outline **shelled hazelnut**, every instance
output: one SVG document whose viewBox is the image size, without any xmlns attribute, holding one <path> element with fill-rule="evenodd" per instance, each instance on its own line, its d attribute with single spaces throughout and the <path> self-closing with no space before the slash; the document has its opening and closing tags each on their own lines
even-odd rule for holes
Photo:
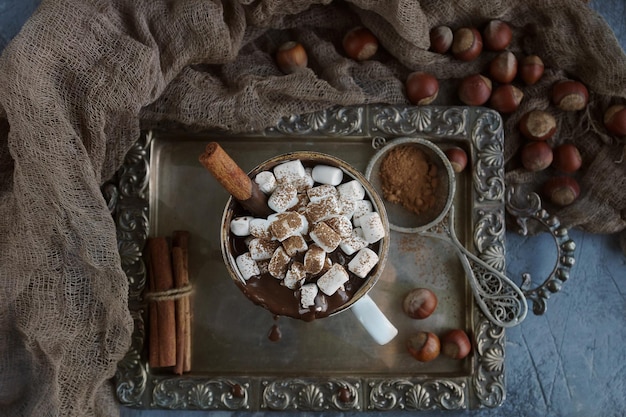
<svg viewBox="0 0 626 417">
<path fill-rule="evenodd" d="M 502 51 L 507 48 L 511 41 L 513 36 L 511 28 L 507 23 L 500 20 L 491 20 L 486 26 L 483 32 L 484 48 L 494 51 Z"/>
<path fill-rule="evenodd" d="M 406 294 L 403 300 L 403 311 L 410 317 L 416 319 L 424 319 L 430 316 L 435 310 L 438 304 L 438 300 L 434 292 L 426 288 L 415 288 Z"/>
<path fill-rule="evenodd" d="M 556 176 L 548 179 L 543 186 L 543 192 L 550 202 L 559 206 L 566 206 L 572 204 L 578 197 L 580 193 L 580 187 L 577 181 L 573 177 L 567 176 Z"/>
<path fill-rule="evenodd" d="M 533 85 L 539 81 L 542 76 L 544 72 L 544 64 L 542 60 L 539 56 L 535 55 L 531 55 L 523 58 L 520 63 L 519 68 L 520 77 L 526 85 Z"/>
<path fill-rule="evenodd" d="M 550 139 L 555 134 L 557 126 L 556 120 L 553 115 L 545 111 L 539 110 L 533 110 L 524 114 L 520 120 L 519 124 L 519 128 L 523 136 L 531 140 L 544 141 Z"/>
<path fill-rule="evenodd" d="M 466 151 L 459 147 L 452 147 L 445 150 L 445 154 L 450 162 L 455 173 L 459 173 L 463 171 L 467 164 L 467 156 Z"/>
<path fill-rule="evenodd" d="M 556 83 L 552 89 L 552 100 L 555 105 L 562 110 L 567 111 L 576 111 L 584 109 L 588 102 L 588 91 L 584 84 L 580 82 L 572 80 L 564 80 Z"/>
<path fill-rule="evenodd" d="M 506 84 L 497 87 L 492 93 L 490 100 L 490 106 L 494 109 L 501 113 L 506 114 L 514 112 L 520 104 L 524 95 L 520 89 L 510 84 Z"/>
<path fill-rule="evenodd" d="M 361 61 L 369 59 L 374 56 L 378 49 L 378 40 L 370 30 L 364 27 L 357 27 L 350 30 L 343 38 L 342 43 L 345 51 L 348 56 L 354 60 Z"/>
<path fill-rule="evenodd" d="M 473 74 L 462 79 L 458 88 L 458 94 L 459 98 L 464 104 L 472 106 L 479 106 L 484 104 L 488 101 L 492 91 L 492 83 L 490 79 L 479 74 Z"/>
<path fill-rule="evenodd" d="M 549 167 L 553 160 L 553 152 L 551 147 L 544 141 L 533 141 L 523 146 L 521 150 L 521 157 L 522 165 L 529 171 L 535 172 L 543 170 Z"/>
<path fill-rule="evenodd" d="M 410 102 L 417 105 L 426 105 L 432 103 L 437 97 L 439 89 L 439 84 L 437 79 L 431 74 L 423 72 L 412 72 L 407 78 L 405 85 L 407 96 Z"/>
<path fill-rule="evenodd" d="M 450 48 L 452 44 L 453 40 L 453 33 L 450 27 L 444 25 L 433 28 L 430 32 L 430 49 L 434 52 L 441 54 L 445 54 Z"/>
<path fill-rule="evenodd" d="M 437 335 L 431 332 L 420 331 L 415 335 L 411 337 L 407 340 L 407 348 L 410 354 L 417 360 L 421 362 L 428 362 L 433 360 L 439 356 L 440 352 L 440 341 Z"/>
<path fill-rule="evenodd" d="M 450 358 L 459 360 L 467 357 L 471 350 L 471 343 L 466 332 L 460 329 L 453 329 L 444 334 L 440 339 L 441 351 L 444 355 L 450 357 Z"/>
<path fill-rule="evenodd" d="M 454 32 L 451 50 L 454 57 L 462 61 L 470 61 L 476 59 L 482 51 L 483 45 L 481 34 L 476 28 L 469 28 L 463 27 Z"/>
<path fill-rule="evenodd" d="M 276 62 L 279 67 L 284 73 L 289 74 L 294 72 L 299 69 L 307 67 L 308 61 L 307 54 L 302 44 L 293 41 L 289 41 L 280 46 L 276 54 Z"/>
<path fill-rule="evenodd" d="M 507 84 L 512 82 L 516 76 L 518 67 L 518 63 L 517 59 L 513 53 L 509 51 L 504 51 L 496 56 L 489 64 L 489 74 L 494 81 L 504 84 Z"/>
<path fill-rule="evenodd" d="M 566 143 L 553 148 L 553 159 L 552 166 L 559 171 L 566 173 L 572 173 L 580 169 L 582 165 L 582 157 L 577 147 L 571 143 Z"/>
<path fill-rule="evenodd" d="M 603 117 L 604 124 L 608 131 L 613 134 L 619 136 L 626 136 L 626 105 L 618 104 L 612 106 L 608 108 L 604 114 L 604 119 Z"/>
</svg>

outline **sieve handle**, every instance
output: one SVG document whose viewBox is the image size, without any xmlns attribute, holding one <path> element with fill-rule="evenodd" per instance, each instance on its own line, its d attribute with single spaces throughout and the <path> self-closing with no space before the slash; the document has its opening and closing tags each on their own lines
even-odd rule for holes
<svg viewBox="0 0 626 417">
<path fill-rule="evenodd" d="M 476 302 L 485 316 L 494 324 L 505 328 L 517 326 L 525 319 L 528 309 L 527 301 L 521 289 L 505 275 L 466 249 L 457 238 L 454 228 L 454 206 L 451 206 L 448 214 L 444 220 L 433 228 L 419 233 L 423 235 L 437 238 L 452 243 L 464 269 Z"/>
</svg>

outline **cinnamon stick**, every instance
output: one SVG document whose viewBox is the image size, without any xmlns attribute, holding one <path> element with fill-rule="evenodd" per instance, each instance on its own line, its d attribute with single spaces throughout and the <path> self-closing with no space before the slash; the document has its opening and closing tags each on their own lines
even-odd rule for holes
<svg viewBox="0 0 626 417">
<path fill-rule="evenodd" d="M 182 297 L 175 300 L 176 322 L 176 364 L 174 369 L 174 373 L 180 375 L 183 373 L 185 356 L 185 342 L 187 338 L 186 332 L 185 319 L 186 312 L 185 309 L 185 301 L 187 297 Z M 174 272 L 174 280 L 176 288 L 182 288 L 188 281 L 183 249 L 179 247 L 172 247 L 172 261 Z"/>
<path fill-rule="evenodd" d="M 204 153 L 200 155 L 199 159 L 202 164 L 226 190 L 230 194 L 246 209 L 253 215 L 261 217 L 266 217 L 273 212 L 267 205 L 267 197 L 264 193 L 260 191 L 256 182 L 252 181 L 248 176 L 237 164 L 223 149 L 217 142 L 211 142 L 206 147 Z"/>
<path fill-rule="evenodd" d="M 176 362 L 176 331 L 175 308 L 174 300 L 158 300 L 156 304 L 157 327 L 159 343 L 159 366 L 164 367 L 175 366 Z M 148 248 L 152 271 L 154 278 L 154 291 L 164 291 L 171 290 L 174 284 L 169 247 L 167 241 L 164 237 L 148 238 Z"/>
<path fill-rule="evenodd" d="M 183 330 L 184 339 L 183 372 L 189 372 L 191 369 L 191 322 L 192 318 L 191 309 L 191 301 L 188 295 L 182 299 L 183 303 L 184 321 L 184 332 Z M 189 268 L 189 257 L 188 253 L 190 233 L 187 231 L 173 231 L 173 246 L 178 247 L 182 250 L 184 267 L 182 271 L 184 272 L 180 278 L 181 286 L 189 285 L 189 278 L 188 274 Z M 178 270 L 176 267 L 174 271 Z"/>
<path fill-rule="evenodd" d="M 156 303 L 150 302 L 148 307 L 149 315 L 149 333 L 148 348 L 149 364 L 151 368 L 156 368 L 160 366 L 159 353 L 159 335 L 158 331 L 157 308 Z M 148 252 L 147 266 L 148 270 L 149 288 L 150 292 L 155 290 L 155 279 L 152 265 L 152 261 Z"/>
</svg>

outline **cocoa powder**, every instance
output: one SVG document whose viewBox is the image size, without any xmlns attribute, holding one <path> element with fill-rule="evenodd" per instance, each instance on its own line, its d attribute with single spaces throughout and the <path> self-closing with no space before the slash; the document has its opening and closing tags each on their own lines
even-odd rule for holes
<svg viewBox="0 0 626 417">
<path fill-rule="evenodd" d="M 380 174 L 382 182 L 382 190 L 384 199 L 392 203 L 400 204 L 408 210 L 416 214 L 420 214 L 434 206 L 437 186 L 437 167 L 431 162 L 423 151 L 414 146 L 406 145 L 397 147 L 389 151 L 382 161 L 380 168 Z"/>
</svg>

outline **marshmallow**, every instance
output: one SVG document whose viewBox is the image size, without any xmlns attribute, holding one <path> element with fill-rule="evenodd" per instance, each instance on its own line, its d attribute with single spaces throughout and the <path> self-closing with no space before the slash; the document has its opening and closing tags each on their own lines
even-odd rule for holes
<svg viewBox="0 0 626 417">
<path fill-rule="evenodd" d="M 366 214 L 373 212 L 373 207 L 371 201 L 367 200 L 358 200 L 355 205 L 355 210 L 352 219 L 353 223 L 355 227 L 361 226 L 361 222 L 360 218 Z"/>
<path fill-rule="evenodd" d="M 288 214 L 290 214 L 287 212 L 284 212 L 280 213 L 273 213 L 268 216 L 267 215 L 267 220 L 269 223 L 270 224 L 274 223 L 275 221 Z"/>
<path fill-rule="evenodd" d="M 326 252 L 321 248 L 313 243 L 306 252 L 304 258 L 304 264 L 306 272 L 310 274 L 317 274 L 321 272 L 324 266 L 326 258 Z"/>
<path fill-rule="evenodd" d="M 251 256 L 255 261 L 269 259 L 271 258 L 274 252 L 280 244 L 276 241 L 267 239 L 259 238 L 255 238 L 250 241 L 248 248 Z"/>
<path fill-rule="evenodd" d="M 315 305 L 315 299 L 318 293 L 318 286 L 314 283 L 302 285 L 300 289 L 300 302 L 302 307 L 305 308 L 311 307 Z"/>
<path fill-rule="evenodd" d="M 352 219 L 354 213 L 356 208 L 356 205 L 357 201 L 340 198 L 339 201 L 339 214 L 347 218 L 348 219 Z"/>
<path fill-rule="evenodd" d="M 296 188 L 290 184 L 283 184 L 277 188 L 269 197 L 267 203 L 269 208 L 276 212 L 284 212 L 294 206 L 299 202 Z"/>
<path fill-rule="evenodd" d="M 249 252 L 246 252 L 236 258 L 236 263 L 239 270 L 243 278 L 247 281 L 252 277 L 261 274 L 257 264 L 255 260 L 253 260 Z"/>
<path fill-rule="evenodd" d="M 310 233 L 310 238 L 320 247 L 327 253 L 333 252 L 338 246 L 342 240 L 340 236 L 329 226 L 323 222 L 319 222 L 313 229 Z"/>
<path fill-rule="evenodd" d="M 337 216 L 326 220 L 324 222 L 343 238 L 351 237 L 353 228 L 350 220 L 343 216 Z"/>
<path fill-rule="evenodd" d="M 349 237 L 343 239 L 339 246 L 342 251 L 349 256 L 364 248 L 368 246 L 368 242 L 361 236 L 359 236 L 361 229 L 357 227 Z"/>
<path fill-rule="evenodd" d="M 324 259 L 324 264 L 321 271 L 319 272 L 323 273 L 327 272 L 333 265 L 333 263 L 330 257 L 326 256 L 325 261 Z"/>
<path fill-rule="evenodd" d="M 269 228 L 272 235 L 281 242 L 291 236 L 299 235 L 304 226 L 304 217 L 298 213 L 294 212 L 287 212 L 282 216 L 280 216 L 270 224 Z"/>
<path fill-rule="evenodd" d="M 230 227 L 231 232 L 235 235 L 241 237 L 250 235 L 250 221 L 254 218 L 251 216 L 240 216 L 242 217 L 237 217 L 231 220 Z"/>
<path fill-rule="evenodd" d="M 344 283 L 348 281 L 349 277 L 348 274 L 343 267 L 339 264 L 334 264 L 327 272 L 318 279 L 317 285 L 322 292 L 328 296 L 332 296 L 338 289 L 342 287 Z"/>
<path fill-rule="evenodd" d="M 296 188 L 300 192 L 304 192 L 314 186 L 314 181 L 311 174 L 313 170 L 310 168 L 305 168 L 305 175 L 301 178 L 296 178 L 292 183 Z"/>
<path fill-rule="evenodd" d="M 360 219 L 361 228 L 362 230 L 364 239 L 369 243 L 374 243 L 378 241 L 385 236 L 385 229 L 379 214 L 376 212 L 372 212 L 362 216 Z"/>
<path fill-rule="evenodd" d="M 337 190 L 333 185 L 323 184 L 318 186 L 311 188 L 307 190 L 307 195 L 309 198 L 310 202 L 318 202 L 328 197 L 333 197 L 331 196 L 337 197 L 338 195 Z"/>
<path fill-rule="evenodd" d="M 352 180 L 338 186 L 336 189 L 339 195 L 340 199 L 351 200 L 351 201 L 362 200 L 365 196 L 365 189 L 360 182 L 356 180 Z"/>
<path fill-rule="evenodd" d="M 323 184 L 328 184 L 334 186 L 339 185 L 343 179 L 343 171 L 339 168 L 331 166 L 325 165 L 316 165 L 312 171 L 312 177 L 314 181 Z"/>
<path fill-rule="evenodd" d="M 308 220 L 306 216 L 300 213 L 298 213 L 300 216 L 302 220 L 302 226 L 300 230 L 300 234 L 304 236 L 309 234 L 309 229 L 310 225 Z"/>
<path fill-rule="evenodd" d="M 255 176 L 254 181 L 258 184 L 259 188 L 262 192 L 266 194 L 270 194 L 276 189 L 277 183 L 276 179 L 273 173 L 269 171 L 262 171 Z"/>
<path fill-rule="evenodd" d="M 275 251 L 271 258 L 268 266 L 268 270 L 269 274 L 278 279 L 284 279 L 291 259 L 282 246 L 279 246 Z"/>
<path fill-rule="evenodd" d="M 285 239 L 282 243 L 283 247 L 288 255 L 292 257 L 296 256 L 298 253 L 307 252 L 308 246 L 304 238 L 300 235 L 294 235 L 296 236 L 291 236 Z"/>
<path fill-rule="evenodd" d="M 373 251 L 366 247 L 362 248 L 348 264 L 348 270 L 352 272 L 356 275 L 361 278 L 365 278 L 376 264 L 378 263 L 379 259 L 378 255 Z"/>
<path fill-rule="evenodd" d="M 309 203 L 310 202 L 309 198 L 306 193 L 307 192 L 298 192 L 297 197 L 298 197 L 298 201 L 291 209 L 291 211 L 296 211 L 300 213 L 304 213 L 306 211 L 306 207 Z"/>
<path fill-rule="evenodd" d="M 306 171 L 300 160 L 294 160 L 277 165 L 273 168 L 273 172 L 276 179 L 279 183 L 290 183 L 303 178 L 306 176 Z"/>
<path fill-rule="evenodd" d="M 293 262 L 287 272 L 283 281 L 283 285 L 290 289 L 295 290 L 298 286 L 306 277 L 306 272 L 303 264 L 299 262 Z"/>
<path fill-rule="evenodd" d="M 330 196 L 321 200 L 317 202 L 313 202 L 309 203 L 306 209 L 306 215 L 310 222 L 317 223 L 324 220 L 332 217 L 340 213 L 340 208 L 338 199 L 334 196 Z"/>
<path fill-rule="evenodd" d="M 272 238 L 269 230 L 270 223 L 268 220 L 260 218 L 254 218 L 249 221 L 249 231 L 251 235 L 257 238 Z"/>
</svg>

